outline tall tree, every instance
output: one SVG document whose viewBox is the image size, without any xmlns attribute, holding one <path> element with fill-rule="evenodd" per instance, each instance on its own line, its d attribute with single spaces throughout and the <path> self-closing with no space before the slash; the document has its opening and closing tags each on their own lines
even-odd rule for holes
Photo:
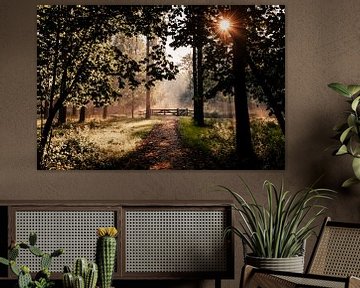
<svg viewBox="0 0 360 288">
<path fill-rule="evenodd" d="M 249 7 L 247 14 L 249 23 L 247 29 L 249 34 L 248 57 L 247 62 L 249 65 L 250 70 L 248 74 L 248 87 L 253 97 L 266 104 L 270 114 L 275 116 L 284 135 L 285 133 L 285 6 L 277 5 L 261 5 Z"/>
<path fill-rule="evenodd" d="M 97 49 L 102 42 L 107 41 L 113 30 L 111 20 L 116 16 L 113 12 L 105 7 L 87 6 L 67 6 L 57 5 L 53 6 L 43 5 L 38 7 L 37 21 L 38 27 L 38 96 L 41 100 L 45 99 L 50 102 L 49 113 L 48 117 L 42 130 L 38 148 L 38 167 L 41 168 L 44 153 L 47 142 L 48 143 L 54 118 L 61 108 L 69 98 L 80 96 L 83 92 L 83 85 L 89 83 L 88 78 L 93 75 L 93 71 L 101 71 L 105 74 L 114 67 L 109 66 L 110 61 L 105 62 L 97 61 L 96 56 Z M 93 77 L 92 81 L 97 82 L 92 92 L 95 97 L 99 97 L 100 93 L 104 97 L 109 97 L 109 91 L 104 91 L 107 86 L 107 77 L 101 78 Z"/>
<path fill-rule="evenodd" d="M 172 9 L 172 6 L 168 5 L 153 6 L 148 5 L 146 6 L 139 6 L 138 11 L 134 14 L 133 23 L 135 26 L 135 35 L 143 35 L 146 39 L 146 57 L 140 62 L 145 68 L 145 79 L 141 79 L 146 89 L 146 110 L 145 117 L 148 119 L 151 115 L 150 111 L 151 105 L 151 87 L 153 87 L 157 81 L 168 80 L 173 80 L 178 72 L 178 67 L 174 63 L 169 60 L 165 52 L 166 50 L 166 46 L 167 36 L 169 35 L 168 26 L 168 15 Z"/>
<path fill-rule="evenodd" d="M 132 118 L 136 117 L 135 116 L 135 109 L 139 107 L 143 102 L 142 96 L 146 93 L 144 85 L 141 86 L 141 80 L 145 78 L 144 72 L 139 65 L 139 69 L 133 78 L 125 79 L 121 78 L 114 78 L 116 83 L 122 82 L 121 97 L 119 103 L 126 111 L 126 107 L 130 107 L 131 111 L 130 112 Z M 113 38 L 114 44 L 122 53 L 126 54 L 129 58 L 138 63 L 146 56 L 146 43 L 142 40 L 142 36 L 136 36 L 130 37 L 122 34 L 118 34 Z"/>
<path fill-rule="evenodd" d="M 134 20 L 140 12 L 147 11 L 147 6 L 86 6 L 40 5 L 37 12 L 38 36 L 38 63 L 37 67 L 38 77 L 38 98 L 40 102 L 49 101 L 49 114 L 42 129 L 38 145 L 38 168 L 42 168 L 42 161 L 47 143 L 51 141 L 50 136 L 54 119 L 60 108 L 67 102 L 77 102 L 83 105 L 92 100 L 96 106 L 102 106 L 121 95 L 114 90 L 112 83 L 114 74 L 123 79 L 134 79 L 141 63 L 134 61 L 111 44 L 111 37 L 119 32 L 129 36 L 135 33 L 145 35 L 149 23 L 153 29 L 154 35 L 160 34 L 164 39 L 163 27 L 158 23 L 164 23 L 156 18 L 147 17 L 143 25 L 134 25 Z M 153 85 L 154 81 L 173 77 L 176 70 L 173 64 L 168 62 L 164 56 L 163 47 L 159 45 L 158 49 L 153 49 L 151 56 L 157 60 L 154 66 L 161 64 L 155 69 L 151 67 L 150 72 L 153 78 L 149 85 Z M 122 79 L 119 83 L 120 88 L 125 87 Z M 154 7 L 153 9 L 166 9 L 161 7 Z"/>
<path fill-rule="evenodd" d="M 261 103 L 266 104 L 270 116 L 274 115 L 284 135 L 285 133 L 285 7 L 280 5 L 252 5 L 247 7 L 244 15 L 247 34 L 246 77 L 246 87 L 251 96 Z M 212 57 L 205 57 L 204 65 L 205 77 L 208 81 L 209 88 L 205 93 L 206 98 L 214 98 L 217 92 L 222 92 L 226 94 L 233 94 L 234 79 L 230 72 L 233 54 L 233 50 L 231 38 L 226 36 L 226 33 L 220 33 L 220 38 L 216 37 L 212 39 L 211 45 L 206 45 L 204 54 Z M 225 7 L 223 10 L 223 17 L 228 17 L 232 23 L 230 30 L 234 30 L 234 26 L 237 22 L 234 14 Z M 214 35 L 219 34 L 215 28 Z"/>
<path fill-rule="evenodd" d="M 188 6 L 178 6 L 172 11 L 171 20 L 171 28 L 173 41 L 170 45 L 176 49 L 183 46 L 188 46 L 192 47 L 193 55 L 192 54 L 193 64 L 193 81 L 194 121 L 197 126 L 204 126 L 204 89 L 203 76 L 204 72 L 203 65 L 203 51 L 204 47 L 208 42 L 210 29 L 208 28 L 212 23 L 212 19 L 216 6 L 204 6 L 190 5 Z"/>
<path fill-rule="evenodd" d="M 250 125 L 248 106 L 248 97 L 246 89 L 246 68 L 247 50 L 246 52 L 247 42 L 246 17 L 247 6 L 233 6 L 232 9 L 233 16 L 235 20 L 232 33 L 233 43 L 233 66 L 235 107 L 236 127 L 236 153 L 240 160 L 246 162 L 247 164 L 253 159 L 254 155 L 251 138 Z"/>
<path fill-rule="evenodd" d="M 146 75 L 145 84 L 146 88 L 145 109 L 145 117 L 146 119 L 150 119 L 151 117 L 151 92 L 150 77 L 151 77 L 149 72 L 150 70 L 150 45 L 150 38 L 148 35 L 146 38 L 146 57 L 147 61 L 146 66 Z"/>
</svg>

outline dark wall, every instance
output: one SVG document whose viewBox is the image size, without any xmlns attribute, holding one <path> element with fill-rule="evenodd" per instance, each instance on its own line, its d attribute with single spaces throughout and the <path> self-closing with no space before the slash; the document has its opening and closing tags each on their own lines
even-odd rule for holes
<svg viewBox="0 0 360 288">
<path fill-rule="evenodd" d="M 282 1 L 286 8 L 286 171 L 280 171 L 78 171 L 56 172 L 36 171 L 36 1 L 10 1 L 0 0 L 0 172 L 0 200 L 24 200 L 33 199 L 44 200 L 61 199 L 70 200 L 159 200 L 207 200 L 230 199 L 226 194 L 216 191 L 212 186 L 216 184 L 222 184 L 236 189 L 240 184 L 238 176 L 242 176 L 256 192 L 261 201 L 265 201 L 265 196 L 261 189 L 263 180 L 268 179 L 279 185 L 283 178 L 288 189 L 295 190 L 310 184 L 322 174 L 321 185 L 339 191 L 337 200 L 330 203 L 328 214 L 338 220 L 360 222 L 360 186 L 344 191 L 340 189 L 341 182 L 351 174 L 350 159 L 332 157 L 330 150 L 326 150 L 332 143 L 332 127 L 344 117 L 343 111 L 346 107 L 342 98 L 328 89 L 327 84 L 331 82 L 360 83 L 360 21 L 356 20 L 360 14 L 360 2 L 356 0 L 322 0 Z M 234 4 L 265 4 L 274 2 L 251 0 L 247 1 L 233 1 Z M 163 1 L 129 1 L 125 3 L 142 4 L 164 3 Z M 236 253 L 237 260 L 236 271 L 240 271 L 241 261 L 240 246 Z M 237 287 L 239 278 L 239 272 L 235 281 L 226 281 L 226 287 Z M 118 1 L 91 1 L 100 4 L 122 4 Z M 200 4 L 218 4 L 216 1 L 196 1 Z M 194 4 L 194 1 L 183 1 L 178 4 Z"/>
</svg>

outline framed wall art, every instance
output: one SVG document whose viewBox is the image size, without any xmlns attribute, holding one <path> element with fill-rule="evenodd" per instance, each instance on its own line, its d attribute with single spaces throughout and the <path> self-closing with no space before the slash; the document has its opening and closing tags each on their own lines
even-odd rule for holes
<svg viewBox="0 0 360 288">
<path fill-rule="evenodd" d="M 38 5 L 37 10 L 37 168 L 43 170 L 103 169 L 108 170 L 196 170 L 285 169 L 285 7 L 280 5 L 114 5 Z"/>
</svg>

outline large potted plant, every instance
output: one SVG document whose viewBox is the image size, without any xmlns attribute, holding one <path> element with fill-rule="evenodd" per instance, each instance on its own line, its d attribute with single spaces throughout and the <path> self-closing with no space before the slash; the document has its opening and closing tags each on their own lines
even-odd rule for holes
<svg viewBox="0 0 360 288">
<path fill-rule="evenodd" d="M 349 155 L 352 159 L 353 177 L 350 178 L 343 182 L 342 186 L 345 187 L 360 183 L 360 85 L 346 85 L 339 83 L 332 83 L 328 85 L 328 86 L 342 96 L 346 97 L 347 101 L 350 105 L 350 108 L 347 112 L 347 118 L 345 122 L 335 127 L 334 130 L 338 133 L 337 137 L 339 140 L 339 146 L 334 153 L 336 156 L 343 155 Z"/>
<path fill-rule="evenodd" d="M 280 271 L 298 272 L 302 273 L 304 268 L 304 248 L 305 242 L 314 232 L 316 225 L 316 219 L 324 213 L 326 207 L 317 203 L 323 199 L 330 199 L 334 191 L 327 189 L 306 188 L 294 193 L 285 190 L 283 184 L 279 189 L 267 179 L 264 183 L 264 188 L 267 194 L 267 201 L 266 205 L 260 204 L 249 187 L 244 182 L 245 190 L 252 201 L 248 201 L 238 193 L 226 187 L 221 187 L 227 191 L 234 197 L 236 202 L 233 206 L 240 216 L 239 227 L 229 227 L 226 232 L 231 232 L 240 237 L 245 248 L 244 253 L 245 263 L 256 267 Z"/>
</svg>

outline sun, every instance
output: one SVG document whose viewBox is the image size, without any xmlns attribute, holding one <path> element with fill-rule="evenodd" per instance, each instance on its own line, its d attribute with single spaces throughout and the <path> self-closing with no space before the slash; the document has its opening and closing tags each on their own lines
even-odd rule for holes
<svg viewBox="0 0 360 288">
<path fill-rule="evenodd" d="M 229 30 L 231 26 L 231 23 L 229 19 L 222 19 L 221 21 L 220 19 L 219 25 L 219 29 L 224 32 Z"/>
</svg>

